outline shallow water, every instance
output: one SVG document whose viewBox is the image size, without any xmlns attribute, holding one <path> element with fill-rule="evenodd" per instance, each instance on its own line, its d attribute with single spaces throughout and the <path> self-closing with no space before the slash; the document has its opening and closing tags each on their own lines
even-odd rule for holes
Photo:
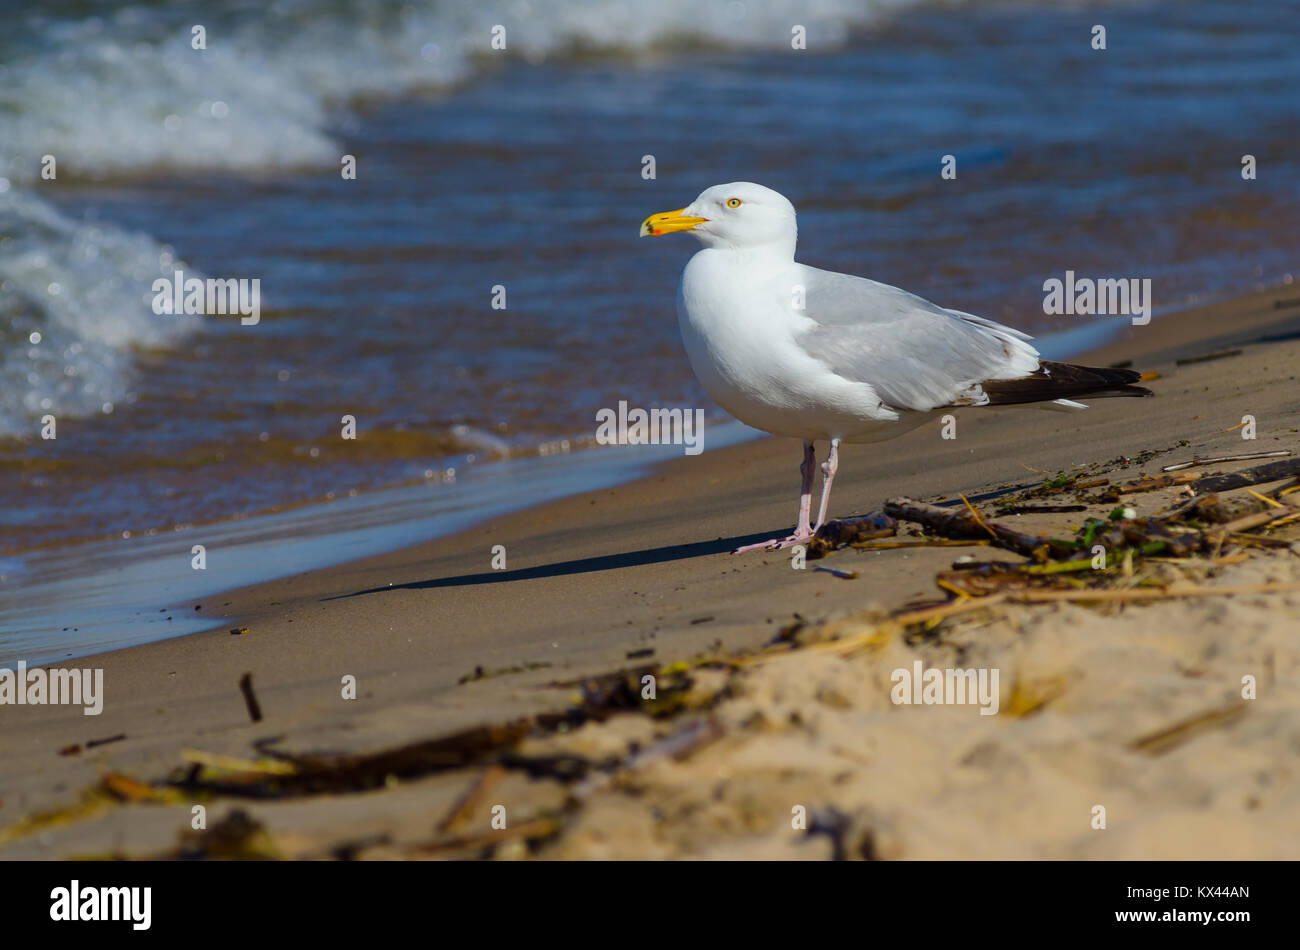
<svg viewBox="0 0 1300 950">
<path fill-rule="evenodd" d="M 1283 279 L 1295 265 L 1300 3 L 1011 4 L 827 3 L 816 22 L 785 3 L 390 4 L 353 2 L 205 5 L 201 17 L 181 4 L 44 3 L 16 17 L 0 43 L 0 573 L 4 589 L 39 583 L 44 551 L 91 539 L 130 540 L 404 483 L 473 480 L 504 455 L 526 457 L 590 442 L 596 409 L 614 405 L 711 407 L 686 365 L 673 316 L 674 282 L 695 244 L 687 235 L 637 242 L 634 229 L 648 213 L 679 207 L 718 180 L 757 180 L 788 194 L 800 210 L 801 260 L 902 285 L 938 302 L 1046 333 L 1092 320 L 1042 314 L 1042 282 L 1072 269 L 1080 275 L 1151 278 L 1158 307 Z M 168 317 L 151 312 L 152 280 L 181 266 L 190 275 L 261 279 L 262 322 L 243 327 L 236 316 Z M 486 49 L 492 24 L 508 24 L 508 52 Z M 808 25 L 809 50 L 789 50 L 790 23 Z M 440 508 L 421 531 L 451 530 L 454 513 Z M 1091 24 L 1107 25 L 1108 50 L 1089 48 Z M 207 26 L 207 51 L 188 45 L 194 21 Z M 57 180 L 39 178 L 41 155 L 57 156 Z M 957 179 L 939 179 L 941 155 L 957 156 Z M 357 156 L 357 180 L 340 178 L 340 155 Z M 1240 159 L 1257 156 L 1259 180 L 1242 181 Z M 57 440 L 39 438 L 43 415 L 57 416 Z M 342 416 L 356 417 L 359 439 L 340 439 Z M 657 179 L 641 178 L 643 155 L 655 155 Z M 506 287 L 507 309 L 492 309 L 493 286 Z"/>
<path fill-rule="evenodd" d="M 0 616 L 0 668 L 18 661 L 45 663 L 202 631 L 223 624 L 222 592 L 295 573 L 361 559 L 473 526 L 522 506 L 616 485 L 648 474 L 651 464 L 682 454 L 678 446 L 618 446 L 605 450 L 522 458 L 480 469 L 473 478 L 390 488 L 242 520 L 233 520 L 160 533 L 33 551 L 21 560 L 0 558 L 0 575 L 10 589 Z M 732 421 L 711 428 L 706 438 L 710 448 L 722 448 L 760 434 Z M 202 545 L 202 569 L 196 569 L 195 546 Z"/>
</svg>

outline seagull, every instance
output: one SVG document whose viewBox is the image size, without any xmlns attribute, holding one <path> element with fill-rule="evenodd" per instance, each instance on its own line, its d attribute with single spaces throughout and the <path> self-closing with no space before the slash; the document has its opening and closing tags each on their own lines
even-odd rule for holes
<svg viewBox="0 0 1300 950">
<path fill-rule="evenodd" d="M 793 534 L 737 549 L 772 551 L 808 542 L 826 521 L 840 443 L 869 443 L 896 437 L 953 408 L 1042 403 L 1057 409 L 1087 409 L 1072 397 L 1153 395 L 1135 384 L 1142 374 L 1131 370 L 1088 367 L 1042 360 L 1027 334 L 985 318 L 939 306 L 899 288 L 864 278 L 815 268 L 795 261 L 796 213 L 790 201 L 776 191 L 751 182 L 710 186 L 685 208 L 646 217 L 640 228 L 641 237 L 688 231 L 704 244 L 683 269 L 676 300 L 681 334 L 691 366 L 707 394 L 735 419 L 764 432 L 803 440 L 799 512 Z M 817 442 L 829 442 L 829 453 L 820 467 L 824 481 L 816 525 L 809 524 Z"/>
</svg>

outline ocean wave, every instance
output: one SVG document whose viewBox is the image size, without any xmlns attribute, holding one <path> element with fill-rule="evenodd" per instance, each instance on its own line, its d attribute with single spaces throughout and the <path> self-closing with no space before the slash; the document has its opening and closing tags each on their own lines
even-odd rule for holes
<svg viewBox="0 0 1300 950">
<path fill-rule="evenodd" d="M 130 396 L 131 364 L 139 348 L 172 345 L 197 324 L 192 317 L 155 317 L 146 292 L 155 276 L 171 273 L 173 251 L 150 238 L 102 223 L 72 221 L 40 197 L 40 191 L 69 181 L 114 179 L 151 173 L 252 175 L 305 167 L 338 167 L 349 106 L 370 98 L 448 89 L 513 56 L 531 63 L 597 54 L 632 60 L 684 48 L 788 49 L 793 24 L 805 26 L 810 47 L 843 43 L 849 32 L 920 0 L 780 0 L 701 4 L 696 0 L 577 0 L 561 3 L 522 0 L 397 4 L 383 0 L 281 0 L 274 4 L 240 0 L 203 6 L 167 1 L 126 5 L 74 1 L 40 5 L 10 16 L 0 38 L 0 339 L 5 345 L 0 360 L 0 436 L 32 435 L 41 415 L 84 416 L 107 412 Z M 41 180 L 42 159 L 49 154 L 58 162 L 55 182 Z M 505 26 L 505 51 L 493 51 L 491 41 L 496 26 Z M 191 46 L 196 25 L 204 27 L 204 50 Z M 500 455 L 500 445 L 475 445 L 475 450 Z"/>
<path fill-rule="evenodd" d="M 14 17 L 16 26 L 0 44 L 0 174 L 20 183 L 38 179 L 42 155 L 57 156 L 60 176 L 102 178 L 156 169 L 217 171 L 237 174 L 339 164 L 339 107 L 364 98 L 447 88 L 491 67 L 500 56 L 521 57 L 532 63 L 579 54 L 616 53 L 630 57 L 701 45 L 737 49 L 789 48 L 793 24 L 805 26 L 810 48 L 840 44 L 852 28 L 868 25 L 920 0 L 745 0 L 702 4 L 695 0 L 575 0 L 561 3 L 520 0 L 399 5 L 379 0 L 355 0 L 326 4 L 304 0 L 286 0 L 272 5 L 237 2 L 208 6 L 200 13 L 181 3 L 134 4 L 97 16 L 61 19 L 45 9 Z M 505 27 L 505 51 L 494 51 L 491 43 L 494 26 Z M 194 26 L 203 26 L 206 49 L 192 48 Z"/>
<path fill-rule="evenodd" d="M 129 395 L 128 384 L 134 354 L 142 347 L 170 345 L 198 323 L 192 316 L 159 318 L 152 313 L 150 287 L 155 277 L 172 272 L 173 251 L 142 234 L 128 232 L 98 221 L 73 221 L 36 196 L 15 188 L 0 187 L 0 380 L 0 436 L 36 435 L 32 422 L 48 412 L 57 418 L 107 412 Z"/>
</svg>

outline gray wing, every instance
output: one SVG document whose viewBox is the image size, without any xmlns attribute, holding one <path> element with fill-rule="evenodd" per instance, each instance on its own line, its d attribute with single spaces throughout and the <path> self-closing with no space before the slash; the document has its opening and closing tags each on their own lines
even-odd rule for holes
<svg viewBox="0 0 1300 950">
<path fill-rule="evenodd" d="M 944 309 L 904 290 L 874 281 L 804 266 L 805 314 L 815 324 L 797 339 L 806 352 L 829 365 L 839 376 L 870 384 L 884 403 L 891 408 L 924 411 L 950 405 L 980 405 L 989 401 L 978 384 L 986 380 L 1017 378 L 1036 371 L 1039 364 L 1037 351 L 1026 341 L 1031 337 L 1019 331 L 970 314 Z"/>
</svg>

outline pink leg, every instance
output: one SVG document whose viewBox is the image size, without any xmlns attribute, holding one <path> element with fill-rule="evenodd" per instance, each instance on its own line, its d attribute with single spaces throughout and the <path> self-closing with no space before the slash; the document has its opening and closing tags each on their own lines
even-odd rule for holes
<svg viewBox="0 0 1300 950">
<path fill-rule="evenodd" d="M 833 480 L 838 468 L 838 447 L 841 439 L 833 438 L 830 444 L 830 449 L 827 460 L 822 464 L 823 482 L 823 488 L 816 527 L 813 529 L 814 533 L 825 524 L 828 510 L 829 498 Z"/>
<path fill-rule="evenodd" d="M 800 468 L 802 479 L 799 515 L 794 535 L 744 546 L 732 552 L 736 554 L 759 550 L 774 551 L 809 541 L 815 533 L 810 525 L 811 495 L 816 462 L 814 443 L 807 439 L 804 443 L 804 457 Z"/>
</svg>

